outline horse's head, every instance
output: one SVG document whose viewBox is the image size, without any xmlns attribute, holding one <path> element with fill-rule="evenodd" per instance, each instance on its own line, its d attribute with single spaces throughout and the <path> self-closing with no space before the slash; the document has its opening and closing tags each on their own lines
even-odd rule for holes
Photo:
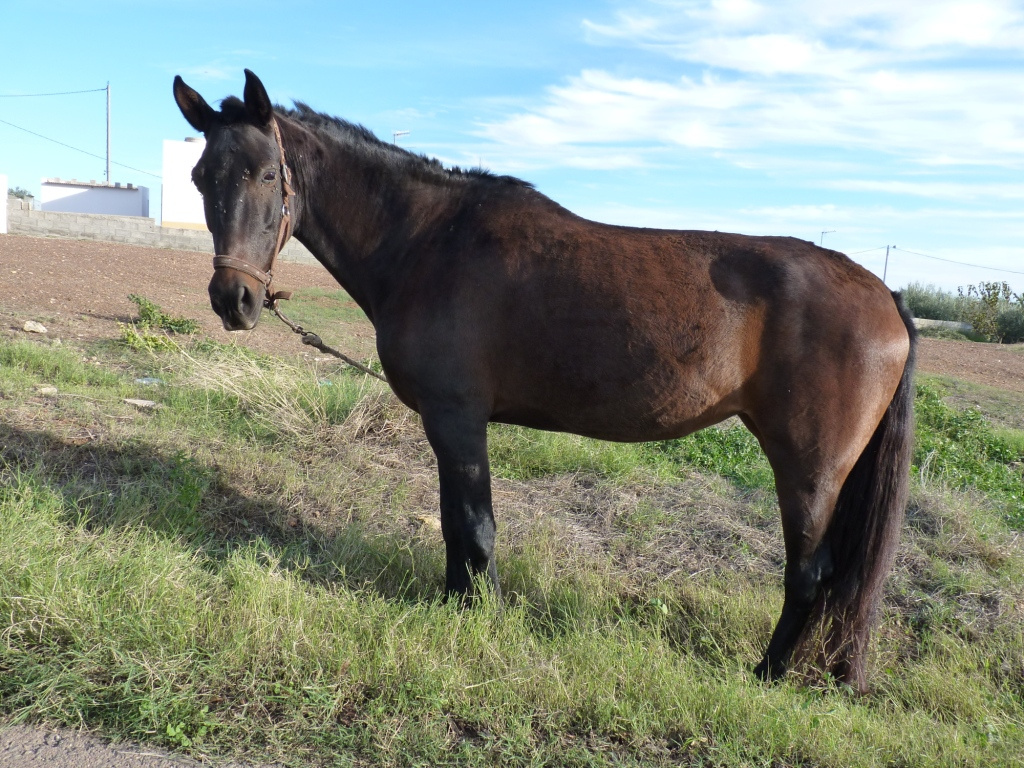
<svg viewBox="0 0 1024 768">
<path fill-rule="evenodd" d="M 268 294 L 274 259 L 290 233 L 288 170 L 273 109 L 263 84 L 251 71 L 245 70 L 244 102 L 234 98 L 225 99 L 219 113 L 177 75 L 174 81 L 174 97 L 186 120 L 206 137 L 206 147 L 192 174 L 193 181 L 203 197 L 206 223 L 213 236 L 215 254 L 214 273 L 208 288 L 212 306 L 227 330 L 248 330 L 255 327 Z"/>
</svg>

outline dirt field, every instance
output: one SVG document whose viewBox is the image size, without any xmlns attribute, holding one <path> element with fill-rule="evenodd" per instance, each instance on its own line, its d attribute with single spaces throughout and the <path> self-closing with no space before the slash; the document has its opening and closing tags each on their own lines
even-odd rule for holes
<svg viewBox="0 0 1024 768">
<path fill-rule="evenodd" d="M 236 343 L 279 354 L 300 354 L 304 348 L 281 323 L 264 321 L 254 333 L 227 334 L 209 307 L 205 288 L 211 274 L 210 255 L 197 253 L 166 251 L 98 242 L 31 238 L 9 235 L 0 237 L 0 332 L 10 337 L 28 336 L 22 329 L 27 320 L 45 324 L 48 338 L 86 341 L 119 337 L 119 324 L 137 317 L 137 309 L 127 296 L 134 293 L 160 304 L 167 313 L 196 319 L 212 338 L 227 343 Z M 0 725 L 0 766 L 7 768 L 164 768 L 199 764 L 139 747 L 110 745 L 88 734 Z M 1001 389 L 1024 393 L 1024 350 L 1020 344 L 1012 347 L 930 339 L 921 339 L 919 369 Z M 281 263 L 276 272 L 280 288 L 338 288 L 322 267 Z M 368 324 L 348 350 L 360 357 L 372 351 L 372 330 Z M 321 329 L 327 342 L 331 343 L 330 329 Z"/>
</svg>

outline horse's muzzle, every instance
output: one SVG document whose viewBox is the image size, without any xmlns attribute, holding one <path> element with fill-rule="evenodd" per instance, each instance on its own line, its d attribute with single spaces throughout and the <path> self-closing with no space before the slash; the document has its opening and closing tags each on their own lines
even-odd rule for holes
<svg viewBox="0 0 1024 768">
<path fill-rule="evenodd" d="M 243 274 L 227 270 L 216 270 L 208 288 L 212 309 L 221 318 L 224 328 L 229 331 L 250 330 L 257 325 L 264 302 L 265 288 L 261 283 Z"/>
</svg>

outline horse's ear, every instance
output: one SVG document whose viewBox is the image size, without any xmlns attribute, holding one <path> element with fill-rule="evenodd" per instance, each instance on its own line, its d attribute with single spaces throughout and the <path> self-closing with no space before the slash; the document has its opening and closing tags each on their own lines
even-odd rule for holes
<svg viewBox="0 0 1024 768">
<path fill-rule="evenodd" d="M 200 94 L 186 84 L 180 76 L 175 76 L 173 90 L 175 99 L 185 119 L 198 131 L 205 134 L 213 121 L 216 113 L 207 103 Z"/>
<path fill-rule="evenodd" d="M 260 126 L 265 126 L 269 125 L 273 116 L 273 108 L 266 90 L 259 78 L 251 70 L 245 69 L 246 84 L 244 90 L 244 101 L 247 112 L 256 124 Z"/>
</svg>

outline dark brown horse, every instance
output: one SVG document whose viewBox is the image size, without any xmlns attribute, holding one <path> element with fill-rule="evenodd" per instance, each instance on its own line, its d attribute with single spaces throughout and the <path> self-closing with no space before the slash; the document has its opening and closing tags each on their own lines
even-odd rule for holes
<svg viewBox="0 0 1024 768">
<path fill-rule="evenodd" d="M 174 97 L 187 121 L 208 140 L 194 174 L 218 257 L 209 289 L 212 305 L 228 330 L 252 329 L 268 296 L 273 259 L 290 229 L 366 312 L 376 330 L 379 359 L 398 398 L 420 414 L 438 463 L 448 593 L 467 595 L 475 574 L 486 574 L 498 589 L 486 430 L 491 420 L 615 441 L 649 441 L 680 437 L 737 414 L 762 445 L 775 474 L 787 556 L 783 611 L 756 673 L 768 680 L 780 677 L 817 626 L 822 629 L 821 661 L 842 680 L 863 689 L 868 638 L 897 543 L 905 506 L 912 425 L 913 329 L 897 295 L 846 256 L 796 239 L 618 227 L 583 220 L 517 179 L 449 168 L 380 141 L 362 127 L 317 113 L 299 102 L 293 111 L 273 107 L 260 80 L 247 70 L 244 99 L 227 98 L 218 112 L 178 77 Z"/>
</svg>

